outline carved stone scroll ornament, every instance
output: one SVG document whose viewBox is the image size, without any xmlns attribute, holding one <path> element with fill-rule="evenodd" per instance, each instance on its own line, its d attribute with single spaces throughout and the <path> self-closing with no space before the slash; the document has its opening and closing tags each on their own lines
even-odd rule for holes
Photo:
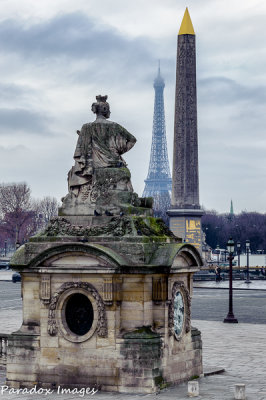
<svg viewBox="0 0 266 400">
<path fill-rule="evenodd" d="M 49 274 L 42 274 L 41 278 L 41 282 L 40 299 L 42 300 L 43 304 L 47 304 L 46 305 L 50 303 L 51 290 L 50 286 L 50 281 L 51 279 Z"/>
<path fill-rule="evenodd" d="M 166 301 L 167 297 L 167 282 L 165 278 L 166 277 L 157 278 L 153 277 L 152 281 L 153 285 L 152 290 L 152 300 L 156 303 L 154 304 L 159 304 L 163 301 Z"/>
<path fill-rule="evenodd" d="M 174 327 L 175 323 L 174 318 L 175 314 L 174 309 L 174 301 L 177 293 L 180 292 L 184 301 L 184 329 L 187 334 L 190 331 L 191 327 L 191 298 L 188 290 L 185 285 L 183 281 L 178 281 L 173 284 L 172 291 L 172 297 L 169 304 L 168 315 L 169 336 L 170 336 L 174 335 L 177 340 L 180 340 L 182 335 L 178 336 L 175 333 Z"/>
<path fill-rule="evenodd" d="M 104 278 L 103 287 L 103 300 L 106 305 L 111 305 L 113 302 L 113 282 L 112 277 L 110 278 Z"/>
<path fill-rule="evenodd" d="M 107 322 L 105 306 L 103 301 L 97 290 L 89 283 L 85 282 L 66 282 L 56 291 L 51 300 L 49 308 L 48 321 L 48 332 L 51 336 L 55 336 L 57 334 L 58 330 L 56 319 L 56 312 L 57 304 L 61 295 L 67 290 L 72 289 L 85 289 L 95 300 L 97 308 L 98 314 L 98 321 L 96 331 L 100 337 L 106 337 L 108 332 L 107 326 Z"/>
</svg>

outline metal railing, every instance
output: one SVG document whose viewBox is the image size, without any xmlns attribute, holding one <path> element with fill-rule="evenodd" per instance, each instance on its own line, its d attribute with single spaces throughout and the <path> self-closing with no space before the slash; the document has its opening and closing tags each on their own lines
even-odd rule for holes
<svg viewBox="0 0 266 400">
<path fill-rule="evenodd" d="M 0 368 L 6 366 L 7 355 L 8 339 L 9 335 L 7 334 L 0 333 Z"/>
<path fill-rule="evenodd" d="M 214 263 L 206 266 L 206 265 L 200 268 L 200 271 L 196 272 L 193 277 L 194 281 L 205 280 L 216 280 L 216 275 L 215 270 L 218 266 L 220 269 L 220 275 L 222 280 L 227 280 L 228 278 L 229 266 L 221 265 Z M 249 268 L 250 278 L 253 280 L 266 280 L 265 268 L 260 266 L 253 266 Z M 247 267 L 243 266 L 239 267 L 240 266 L 233 266 L 233 279 L 246 280 Z"/>
</svg>

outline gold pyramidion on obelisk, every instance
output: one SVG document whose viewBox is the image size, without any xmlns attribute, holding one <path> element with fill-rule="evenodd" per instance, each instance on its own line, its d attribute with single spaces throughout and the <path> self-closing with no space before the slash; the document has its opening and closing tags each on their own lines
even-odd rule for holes
<svg viewBox="0 0 266 400">
<path fill-rule="evenodd" d="M 186 34 L 195 35 L 194 29 L 193 26 L 188 9 L 189 8 L 186 8 L 182 22 L 180 28 L 178 35 L 184 35 Z"/>
</svg>

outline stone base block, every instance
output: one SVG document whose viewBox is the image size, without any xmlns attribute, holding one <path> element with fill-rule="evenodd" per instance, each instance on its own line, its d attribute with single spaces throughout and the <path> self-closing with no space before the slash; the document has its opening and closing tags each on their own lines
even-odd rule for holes
<svg viewBox="0 0 266 400">
<path fill-rule="evenodd" d="M 246 399 L 245 392 L 245 384 L 236 384 L 235 387 L 234 395 L 234 399 L 239 400 L 244 400 Z"/>
<path fill-rule="evenodd" d="M 198 381 L 189 381 L 188 384 L 188 396 L 191 397 L 195 397 L 199 396 L 199 385 Z"/>
</svg>

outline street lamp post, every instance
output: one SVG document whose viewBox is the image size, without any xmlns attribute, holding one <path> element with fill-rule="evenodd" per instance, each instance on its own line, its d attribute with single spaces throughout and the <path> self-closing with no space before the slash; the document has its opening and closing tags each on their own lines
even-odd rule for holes
<svg viewBox="0 0 266 400">
<path fill-rule="evenodd" d="M 245 283 L 251 284 L 249 283 L 251 283 L 249 273 L 249 259 L 250 245 L 250 241 L 248 240 L 246 240 L 246 247 L 247 263 L 247 273 Z"/>
<path fill-rule="evenodd" d="M 4 245 L 4 254 L 6 258 L 7 255 L 7 240 L 5 240 Z"/>
<path fill-rule="evenodd" d="M 229 302 L 229 310 L 227 316 L 224 320 L 223 322 L 226 323 L 238 323 L 238 321 L 235 317 L 233 311 L 233 291 L 232 282 L 233 278 L 232 269 L 232 263 L 234 256 L 233 257 L 234 249 L 234 241 L 230 238 L 227 244 L 227 250 L 229 254 Z"/>
<path fill-rule="evenodd" d="M 220 256 L 220 250 L 219 245 L 217 245 L 216 250 L 217 258 L 217 262 L 219 268 Z"/>
<path fill-rule="evenodd" d="M 240 258 L 241 248 L 241 244 L 238 240 L 237 244 L 237 248 L 238 262 L 238 266 L 240 269 Z"/>
</svg>

